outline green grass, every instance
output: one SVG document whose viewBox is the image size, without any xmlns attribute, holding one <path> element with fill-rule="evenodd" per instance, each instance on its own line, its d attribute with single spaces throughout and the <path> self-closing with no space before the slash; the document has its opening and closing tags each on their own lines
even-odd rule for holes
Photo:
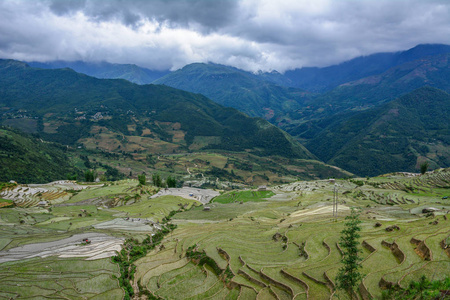
<svg viewBox="0 0 450 300">
<path fill-rule="evenodd" d="M 14 203 L 14 201 L 6 199 L 0 198 L 0 203 L 4 202 L 9 203 Z"/>
<path fill-rule="evenodd" d="M 90 199 L 101 197 L 107 197 L 111 195 L 121 194 L 125 194 L 127 189 L 134 186 L 137 186 L 137 182 L 133 185 L 133 183 L 128 181 L 119 181 L 110 186 L 104 187 L 99 186 L 89 187 L 73 196 L 67 203 L 73 203 L 85 200 Z"/>
<path fill-rule="evenodd" d="M 223 203 L 223 204 L 227 203 L 236 202 L 246 202 L 250 201 L 257 202 L 263 201 L 267 198 L 269 198 L 276 194 L 271 191 L 232 191 L 216 197 L 214 198 L 213 202 Z"/>
<path fill-rule="evenodd" d="M 112 210 L 123 212 L 132 217 L 150 218 L 155 221 L 159 220 L 160 221 L 172 211 L 178 211 L 182 206 L 187 205 L 185 209 L 188 209 L 194 205 L 199 205 L 200 203 L 198 201 L 185 199 L 181 197 L 175 196 L 164 196 L 152 199 L 147 196 L 145 196 L 136 203 L 130 205 L 117 207 Z"/>
<path fill-rule="evenodd" d="M 202 207 L 195 207 L 188 211 L 182 212 L 177 214 L 172 218 L 175 220 L 193 220 L 212 221 L 227 220 L 235 218 L 244 214 L 252 211 L 258 208 L 261 203 L 251 202 L 241 204 L 237 203 L 222 204 L 220 203 L 213 203 L 208 206 L 212 209 L 209 211 L 204 211 Z"/>
</svg>

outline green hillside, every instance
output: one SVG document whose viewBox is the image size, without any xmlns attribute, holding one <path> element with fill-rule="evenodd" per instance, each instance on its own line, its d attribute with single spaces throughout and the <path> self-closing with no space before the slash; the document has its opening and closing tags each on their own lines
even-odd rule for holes
<svg viewBox="0 0 450 300">
<path fill-rule="evenodd" d="M 235 108 L 252 116 L 256 116 L 263 117 L 272 122 L 276 122 L 276 117 L 290 111 L 299 109 L 310 94 L 299 89 L 283 87 L 268 82 L 253 74 L 230 67 L 220 65 L 195 63 L 188 65 L 157 80 L 154 83 L 166 85 L 188 91 L 202 94 L 222 105 Z"/>
<path fill-rule="evenodd" d="M 14 118 L 27 122 L 27 117 L 37 118 L 38 123 L 28 130 L 37 132 L 47 139 L 70 145 L 83 144 L 109 151 L 122 151 L 124 146 L 130 152 L 145 150 L 158 153 L 170 153 L 204 149 L 218 149 L 234 151 L 245 151 L 259 155 L 280 155 L 286 157 L 313 158 L 309 151 L 282 131 L 262 119 L 250 118 L 235 109 L 223 107 L 201 95 L 189 93 L 162 85 L 136 85 L 124 80 L 105 80 L 93 78 L 68 69 L 48 70 L 31 68 L 24 63 L 11 60 L 1 60 L 0 65 L 0 107 L 4 120 Z"/>
<path fill-rule="evenodd" d="M 450 166 L 450 121 L 448 117 L 450 113 L 450 95 L 443 91 L 429 87 L 423 87 L 380 107 L 349 115 L 329 119 L 329 123 L 318 135 L 311 139 L 307 146 L 319 157 L 328 163 L 333 164 L 360 175 L 367 175 L 371 176 L 397 170 L 417 172 L 419 165 L 425 161 L 429 161 L 431 168 Z"/>
<path fill-rule="evenodd" d="M 67 174 L 73 174 L 79 172 L 70 162 L 67 156 L 67 147 L 53 143 L 44 142 L 43 140 L 24 134 L 17 130 L 2 126 L 0 129 L 0 182 L 6 182 L 13 180 L 22 183 L 43 183 L 67 178 Z"/>
<path fill-rule="evenodd" d="M 450 91 L 450 53 L 428 57 L 408 62 L 392 68 L 382 73 L 343 84 L 331 91 L 321 95 L 309 103 L 309 105 L 300 109 L 290 115 L 293 120 L 306 120 L 319 119 L 347 111 L 361 111 L 390 101 L 423 86 L 429 86 L 441 89 L 448 92 Z M 291 133 L 295 135 L 299 133 L 293 128 L 286 129 Z"/>
</svg>

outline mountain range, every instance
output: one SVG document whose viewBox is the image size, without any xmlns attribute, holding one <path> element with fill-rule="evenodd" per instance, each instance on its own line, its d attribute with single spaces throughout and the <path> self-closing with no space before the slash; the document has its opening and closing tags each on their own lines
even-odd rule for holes
<svg viewBox="0 0 450 300">
<path fill-rule="evenodd" d="M 280 86 L 274 84 L 267 81 L 262 80 L 254 74 L 223 65 L 197 63 L 188 65 L 181 69 L 168 74 L 153 82 L 156 84 L 161 84 L 196 93 L 200 93 L 220 104 L 229 107 L 233 107 L 251 116 L 256 116 L 263 117 L 268 120 L 274 119 L 277 115 L 284 114 L 289 111 L 296 110 L 302 107 L 303 103 L 310 93 L 299 89 Z"/>
<path fill-rule="evenodd" d="M 145 80 L 132 79 L 128 74 L 135 74 L 134 78 L 143 78 L 144 68 L 103 63 L 103 67 L 96 70 L 95 64 L 79 63 L 89 70 L 90 75 L 100 74 L 106 67 L 116 70 L 108 75 L 97 76 L 128 78 L 134 82 L 159 84 L 160 95 L 174 93 L 168 86 L 203 95 L 224 106 L 236 108 L 250 116 L 263 118 L 287 132 L 307 147 L 308 151 L 286 134 L 271 127 L 281 140 L 285 137 L 289 145 L 285 151 L 263 150 L 260 155 L 272 154 L 314 158 L 331 163 L 360 175 L 373 175 L 393 171 L 415 171 L 420 161 L 430 160 L 432 167 L 449 166 L 448 153 L 444 149 L 450 145 L 445 135 L 449 126 L 442 115 L 439 119 L 443 127 L 435 132 L 432 118 L 423 118 L 417 114 L 422 111 L 433 117 L 440 116 L 439 111 L 423 109 L 421 101 L 414 101 L 409 105 L 400 105 L 405 97 L 413 99 L 426 99 L 428 107 L 445 109 L 450 89 L 450 45 L 429 44 L 417 46 L 406 51 L 391 53 L 380 53 L 358 58 L 333 66 L 322 68 L 302 68 L 281 74 L 275 71 L 268 73 L 251 73 L 224 65 L 195 63 L 173 72 L 154 73 Z M 176 149 L 217 148 L 232 150 L 252 149 L 256 153 L 261 150 L 261 139 L 254 139 L 244 144 L 242 138 L 235 139 L 230 137 L 237 132 L 238 122 L 227 123 L 228 128 L 235 126 L 236 131 L 220 129 L 221 133 L 234 132 L 226 137 L 220 134 L 196 132 L 198 125 L 188 129 L 187 124 L 194 124 L 193 120 L 207 120 L 202 130 L 215 127 L 216 121 L 221 119 L 210 112 L 184 116 L 185 144 L 178 144 Z M 125 82 L 113 81 L 114 89 L 97 86 L 106 97 L 89 95 L 93 80 L 82 85 L 87 88 L 82 97 L 93 100 L 81 110 L 92 109 L 98 104 L 121 109 L 120 117 L 132 121 L 127 128 L 141 128 L 143 120 L 140 116 L 136 120 L 122 113 L 126 110 L 148 112 L 149 107 L 134 104 L 134 97 L 151 86 L 119 88 Z M 380 137 L 380 126 L 372 126 L 379 123 L 378 118 L 388 118 L 386 111 L 397 110 L 389 106 L 397 104 L 401 106 L 400 117 L 392 118 L 390 138 L 398 140 L 403 146 L 394 151 L 391 146 L 372 137 Z M 172 114 L 183 116 L 179 109 L 168 109 L 165 114 L 158 111 L 158 119 L 148 121 L 173 122 Z M 63 137 L 68 135 L 64 130 L 65 122 L 58 124 L 45 127 L 44 133 L 53 131 L 52 126 L 59 128 L 53 133 L 47 134 L 56 140 L 60 131 Z M 422 137 L 411 136 L 409 130 L 400 130 L 412 125 Z M 73 143 L 86 136 L 90 129 L 81 135 L 71 134 Z M 53 66 L 70 67 L 63 62 L 47 63 L 46 68 Z M 45 113 L 55 114 L 60 109 L 57 102 L 51 108 L 57 111 Z M 22 83 L 26 86 L 34 80 L 32 75 Z M 44 83 L 52 90 L 61 84 Z M 200 99 L 200 95 L 189 94 L 189 99 Z M 269 147 L 278 139 L 271 139 L 264 147 Z M 68 81 L 74 80 L 73 76 L 82 76 L 72 72 Z M 70 103 L 71 95 L 66 95 L 66 104 Z M 160 139 L 166 142 L 174 142 L 168 137 Z M 414 122 L 404 116 L 408 116 L 421 122 Z M 54 71 L 70 73 L 70 69 Z M 118 131 L 117 122 L 110 122 Z M 48 123 L 53 117 L 42 119 Z M 270 126 L 264 122 L 259 128 Z M 23 99 L 32 95 L 19 95 Z M 71 110 L 80 104 L 73 103 Z M 360 161 L 371 161 L 365 165 Z M 220 136 L 220 140 L 211 136 Z M 149 130 L 151 126 L 144 127 Z"/>
<path fill-rule="evenodd" d="M 165 75 L 171 72 L 167 70 L 165 71 L 152 70 L 132 64 L 114 64 L 102 61 L 102 62 L 67 61 L 66 61 L 52 61 L 48 62 L 27 62 L 32 67 L 47 69 L 69 68 L 79 73 L 82 73 L 94 77 L 102 79 L 124 79 L 137 84 L 148 84 Z"/>
<path fill-rule="evenodd" d="M 137 85 L 124 80 L 112 80 L 98 79 L 81 74 L 69 69 L 48 70 L 33 68 L 24 63 L 11 60 L 0 60 L 0 107 L 5 117 L 21 119 L 29 123 L 30 118 L 37 120 L 33 131 L 38 132 L 48 139 L 69 145 L 79 143 L 82 138 L 85 143 L 99 132 L 111 135 L 115 146 L 123 149 L 127 136 L 137 137 L 128 142 L 141 151 L 148 148 L 163 152 L 169 148 L 172 153 L 204 148 L 247 152 L 262 155 L 277 155 L 300 158 L 315 158 L 311 153 L 281 130 L 262 119 L 249 117 L 233 108 L 225 108 L 198 94 L 194 94 L 161 85 Z"/>
<path fill-rule="evenodd" d="M 366 77 L 382 73 L 392 68 L 414 60 L 436 55 L 450 53 L 450 46 L 441 44 L 422 44 L 408 50 L 388 53 L 377 53 L 367 56 L 357 57 L 353 59 L 339 64 L 321 68 L 313 67 L 308 67 L 286 71 L 283 75 L 283 81 L 275 72 L 264 74 L 266 78 L 281 85 L 300 88 L 313 92 L 324 92 L 329 91 L 344 83 L 357 80 Z"/>
<path fill-rule="evenodd" d="M 382 174 L 398 170 L 409 171 L 413 172 L 419 168 L 421 163 L 428 161 L 432 169 L 450 165 L 450 109 L 450 94 L 438 89 L 429 87 L 422 87 L 394 100 L 375 108 L 335 118 L 329 118 L 329 122 L 319 133 L 306 143 L 308 149 L 329 164 L 343 166 L 351 172 L 368 176 Z"/>
</svg>

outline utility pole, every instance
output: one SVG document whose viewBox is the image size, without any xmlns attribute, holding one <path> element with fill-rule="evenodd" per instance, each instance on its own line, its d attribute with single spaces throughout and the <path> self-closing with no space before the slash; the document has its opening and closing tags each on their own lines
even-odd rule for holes
<svg viewBox="0 0 450 300">
<path fill-rule="evenodd" d="M 337 185 L 335 181 L 335 179 L 329 179 L 329 182 L 334 185 L 333 190 L 333 217 L 337 217 L 338 213 L 338 189 Z"/>
<path fill-rule="evenodd" d="M 335 183 L 334 189 L 334 193 L 333 208 L 333 216 L 337 217 L 338 215 L 338 189 Z"/>
</svg>

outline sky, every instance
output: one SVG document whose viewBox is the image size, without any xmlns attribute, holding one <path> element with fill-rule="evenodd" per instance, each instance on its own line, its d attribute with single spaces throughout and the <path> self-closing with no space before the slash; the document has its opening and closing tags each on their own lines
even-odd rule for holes
<svg viewBox="0 0 450 300">
<path fill-rule="evenodd" d="M 0 57 L 27 61 L 78 60 L 93 62 L 129 63 L 155 70 L 175 70 L 193 62 L 210 62 L 232 66 L 250 71 L 284 71 L 297 68 L 315 66 L 322 67 L 339 63 L 359 56 L 382 52 L 402 51 L 424 43 L 435 43 L 450 44 L 450 1 L 446 0 L 0 0 Z"/>
</svg>

